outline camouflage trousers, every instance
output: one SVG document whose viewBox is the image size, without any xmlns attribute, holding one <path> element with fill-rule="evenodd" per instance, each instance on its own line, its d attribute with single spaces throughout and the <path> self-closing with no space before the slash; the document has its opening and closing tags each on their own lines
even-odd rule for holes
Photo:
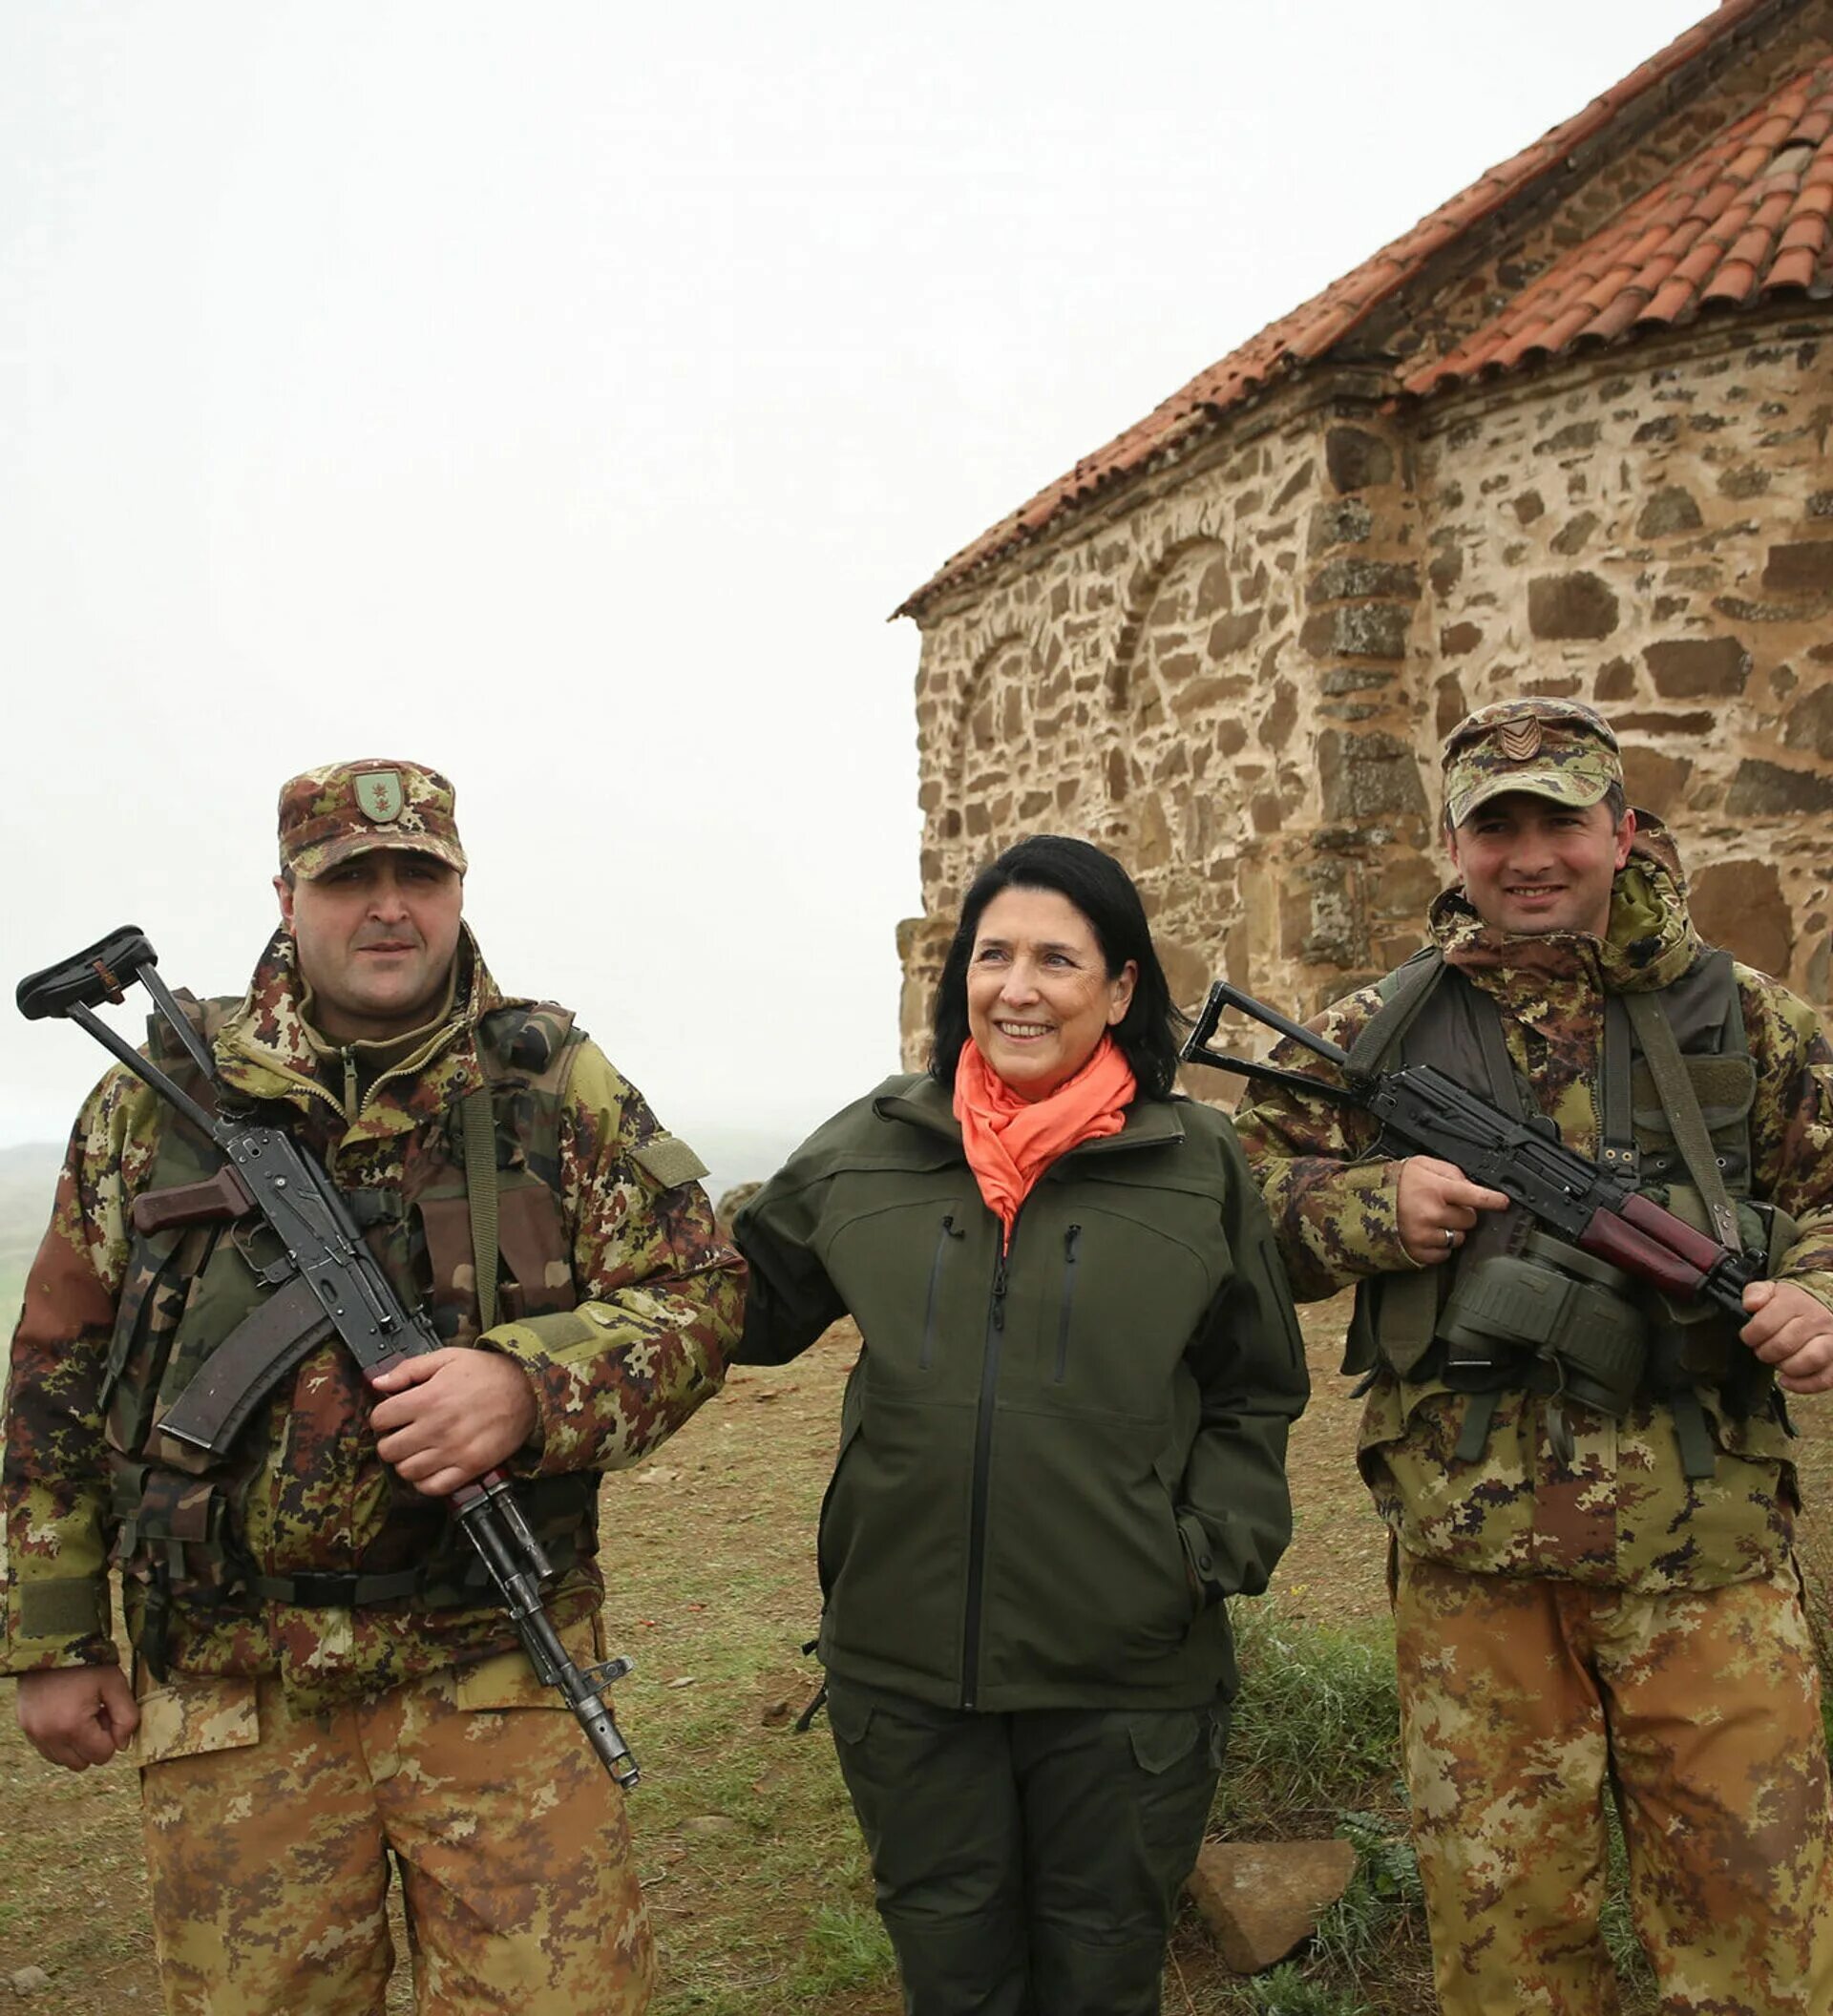
<svg viewBox="0 0 1833 2016">
<path fill-rule="evenodd" d="M 600 1767 L 570 1712 L 556 1706 L 519 1651 L 317 1714 L 290 1709 L 275 1680 L 180 1680 L 143 1693 L 140 1741 L 143 1825 L 162 1985 L 170 2016 L 277 2016 L 281 2010 L 364 2016 L 382 2010 L 393 1955 L 386 1909 L 391 1859 L 400 1874 L 419 2016 L 539 2011 L 548 2016 L 633 2016 L 649 2003 L 654 1956 L 621 1793 Z"/>
<path fill-rule="evenodd" d="M 1654 1597 L 1564 1582 L 1472 1574 L 1401 1555 L 1395 1597 L 1403 1751 L 1442 2007 L 1447 2016 L 1610 2016 L 1619 2007 L 1614 1972 L 1597 1925 L 1606 1887 L 1605 1790 L 1614 1798 L 1629 1847 L 1632 1913 L 1669 2016 L 1825 2016 L 1833 2007 L 1833 1818 L 1814 1648 L 1797 1587 L 1767 1581 Z"/>
</svg>

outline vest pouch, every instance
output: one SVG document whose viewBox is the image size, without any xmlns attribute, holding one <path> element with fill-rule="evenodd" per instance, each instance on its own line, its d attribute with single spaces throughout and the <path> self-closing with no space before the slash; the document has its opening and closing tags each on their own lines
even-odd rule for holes
<svg viewBox="0 0 1833 2016">
<path fill-rule="evenodd" d="M 1444 1276 L 1443 1269 L 1376 1275 L 1359 1284 L 1346 1342 L 1342 1372 L 1353 1375 L 1365 1374 L 1383 1361 L 1402 1379 L 1411 1379 L 1435 1347 Z"/>
<path fill-rule="evenodd" d="M 234 1536 L 228 1492 L 221 1480 L 196 1478 L 157 1466 L 124 1466 L 116 1476 L 116 1504 L 122 1515 L 115 1542 L 115 1559 L 124 1575 L 143 1584 L 159 1585 L 174 1600 L 217 1606 L 236 1603 L 246 1595 L 250 1571 Z"/>
<path fill-rule="evenodd" d="M 1438 1326 L 1444 1344 L 1446 1383 L 1468 1391 L 1531 1382 L 1616 1418 L 1627 1413 L 1641 1380 L 1648 1349 L 1645 1316 L 1629 1297 L 1630 1278 L 1619 1270 L 1541 1232 L 1530 1234 L 1520 1254 L 1497 1254 L 1462 1270 Z"/>
<path fill-rule="evenodd" d="M 1681 1058 L 1724 1181 L 1734 1193 L 1748 1186 L 1749 1174 L 1748 1126 L 1756 1091 L 1756 1065 L 1747 1053 L 1687 1054 Z M 1644 1179 L 1652 1186 L 1674 1178 L 1686 1179 L 1686 1165 L 1675 1142 L 1673 1122 L 1665 1111 L 1649 1064 L 1638 1057 L 1632 1069 L 1632 1118 Z"/>
<path fill-rule="evenodd" d="M 136 1455 L 143 1448 L 171 1351 L 199 1273 L 217 1237 L 218 1228 L 204 1225 L 135 1237 L 106 1365 L 101 1396 L 109 1447 L 120 1455 Z"/>
<path fill-rule="evenodd" d="M 182 1394 L 220 1344 L 266 1299 L 268 1292 L 257 1279 L 257 1270 L 284 1260 L 279 1239 L 264 1224 L 252 1220 L 230 1227 L 219 1236 L 192 1280 L 179 1327 L 177 1348 L 171 1351 L 158 1380 L 158 1395 L 162 1412 Z"/>
</svg>

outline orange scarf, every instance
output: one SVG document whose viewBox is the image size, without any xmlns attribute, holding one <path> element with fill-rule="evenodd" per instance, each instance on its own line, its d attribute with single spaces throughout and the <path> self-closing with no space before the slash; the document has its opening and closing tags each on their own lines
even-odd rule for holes
<svg viewBox="0 0 1833 2016">
<path fill-rule="evenodd" d="M 1028 1102 L 993 1072 L 971 1038 L 962 1046 L 956 1076 L 952 1109 L 961 1125 L 966 1157 L 987 1207 L 1001 1220 L 1006 1245 L 1019 1209 L 1042 1174 L 1059 1156 L 1084 1142 L 1119 1133 L 1137 1088 L 1134 1074 L 1110 1036 L 1105 1036 L 1089 1059 L 1075 1075 L 1043 1100 Z"/>
</svg>

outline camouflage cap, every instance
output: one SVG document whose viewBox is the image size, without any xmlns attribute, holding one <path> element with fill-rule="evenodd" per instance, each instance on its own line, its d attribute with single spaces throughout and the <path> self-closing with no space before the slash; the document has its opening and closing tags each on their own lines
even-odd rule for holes
<svg viewBox="0 0 1833 2016">
<path fill-rule="evenodd" d="M 290 779 L 280 790 L 278 825 L 280 866 L 309 881 L 344 860 L 378 850 L 411 850 L 431 855 L 464 873 L 467 863 L 455 825 L 453 787 L 444 775 L 415 764 L 385 759 L 365 759 L 313 768 Z"/>
<path fill-rule="evenodd" d="M 1445 817 L 1450 827 L 1459 827 L 1483 804 L 1506 792 L 1526 792 L 1578 808 L 1595 804 L 1623 780 L 1616 737 L 1597 711 L 1577 701 L 1536 697 L 1496 704 L 1472 712 L 1449 733 L 1443 750 Z"/>
</svg>

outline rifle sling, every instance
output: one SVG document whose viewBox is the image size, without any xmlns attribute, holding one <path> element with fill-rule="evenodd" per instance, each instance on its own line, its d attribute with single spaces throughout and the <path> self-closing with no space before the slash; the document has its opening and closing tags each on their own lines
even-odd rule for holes
<svg viewBox="0 0 1833 2016">
<path fill-rule="evenodd" d="M 460 1107 L 467 1201 L 470 1220 L 479 1334 L 489 1331 L 495 1324 L 498 1254 L 498 1195 L 495 1125 L 490 1087 L 485 1082 L 467 1095 Z"/>
<path fill-rule="evenodd" d="M 174 1438 L 212 1460 L 223 1456 L 261 1401 L 315 1348 L 331 1334 L 332 1323 L 304 1274 L 295 1276 L 235 1327 L 155 1425 L 155 1433 Z"/>
<path fill-rule="evenodd" d="M 1621 997 L 1681 1157 L 1708 1211 L 1715 1238 L 1735 1254 L 1744 1247 L 1737 1217 L 1697 1097 L 1670 1023 L 1656 996 L 1647 993 L 1626 993 Z"/>
</svg>

